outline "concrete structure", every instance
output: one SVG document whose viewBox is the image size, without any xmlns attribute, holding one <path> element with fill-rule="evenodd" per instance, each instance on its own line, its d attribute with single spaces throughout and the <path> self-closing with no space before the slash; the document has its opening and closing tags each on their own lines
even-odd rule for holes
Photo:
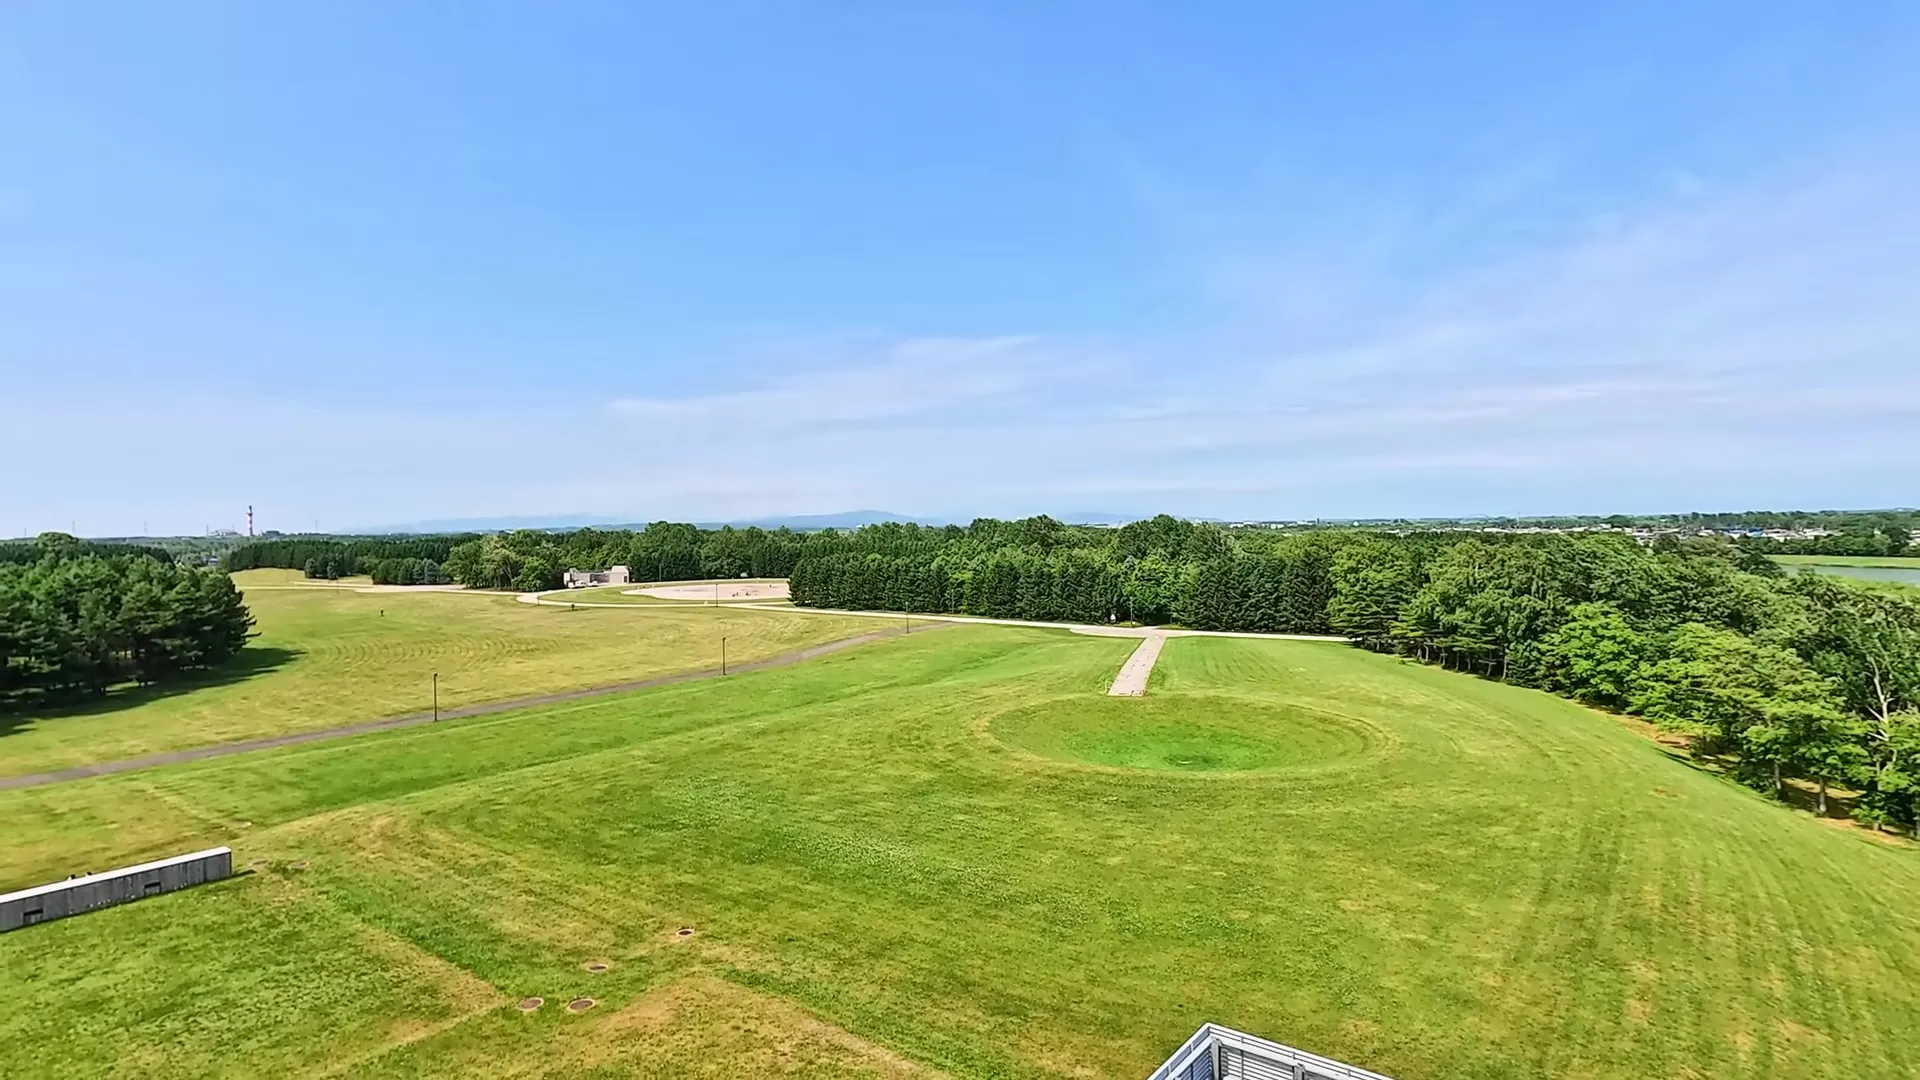
<svg viewBox="0 0 1920 1080">
<path fill-rule="evenodd" d="M 232 874 L 231 850 L 225 846 L 153 862 L 87 875 L 0 895 L 0 932 L 224 878 Z"/>
<path fill-rule="evenodd" d="M 1387 1080 L 1391 1078 L 1370 1071 L 1210 1023 L 1202 1026 L 1178 1051 L 1149 1076 L 1148 1080 L 1344 1080 Z"/>
<path fill-rule="evenodd" d="M 580 588 L 603 585 L 625 585 L 630 583 L 629 567 L 622 565 L 617 565 L 603 571 L 586 571 L 575 569 L 567 569 L 563 575 L 563 584 L 568 588 Z"/>
</svg>

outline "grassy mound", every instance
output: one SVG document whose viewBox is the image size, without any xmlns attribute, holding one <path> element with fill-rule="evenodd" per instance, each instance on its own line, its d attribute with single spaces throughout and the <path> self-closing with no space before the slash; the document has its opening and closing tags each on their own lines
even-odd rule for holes
<svg viewBox="0 0 1920 1080">
<path fill-rule="evenodd" d="M 1189 773 L 1249 772 L 1325 765 L 1365 755 L 1372 743 L 1366 727 L 1295 708 L 1254 703 L 1216 695 L 1157 695 L 1142 698 L 1066 698 L 1015 711 L 992 721 L 991 729 L 1003 741 L 1047 759 L 1098 766 Z"/>
</svg>

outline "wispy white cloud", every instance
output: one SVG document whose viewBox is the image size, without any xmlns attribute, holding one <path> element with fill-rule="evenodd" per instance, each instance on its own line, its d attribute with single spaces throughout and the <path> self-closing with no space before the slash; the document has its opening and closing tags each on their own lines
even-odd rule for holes
<svg viewBox="0 0 1920 1080">
<path fill-rule="evenodd" d="M 1312 247 L 1275 254 L 1284 274 L 1239 280 L 1232 296 L 1209 307 L 1213 327 L 1125 342 L 1065 333 L 908 337 L 758 346 L 754 375 L 733 364 L 685 365 L 681 380 L 592 400 L 518 408 L 299 406 L 268 400 L 0 400 L 0 452 L 23 460 L 83 429 L 96 433 L 58 483 L 16 492 L 53 523 L 117 504 L 120 517 L 213 514 L 207 505 L 269 504 L 290 487 L 328 523 L 570 511 L 705 518 L 874 506 L 930 514 L 1107 508 L 1246 515 L 1585 509 L 1902 501 L 1920 457 L 1920 211 L 1904 194 L 1920 171 L 1885 160 L 1800 182 L 1730 190 L 1703 183 L 1568 229 L 1558 242 L 1409 271 L 1390 237 L 1373 237 L 1366 257 L 1347 257 L 1305 316 L 1284 295 L 1312 264 Z M 221 461 L 200 471 L 129 469 L 130 460 Z"/>
<path fill-rule="evenodd" d="M 1030 335 L 978 338 L 908 338 L 882 346 L 875 355 L 858 358 L 846 366 L 787 371 L 766 378 L 761 385 L 741 390 L 680 396 L 621 396 L 607 403 L 612 414 L 647 421 L 683 424 L 751 420 L 763 427 L 785 430 L 838 424 L 884 422 L 1022 402 L 1073 375 L 1077 362 L 1065 349 Z"/>
</svg>

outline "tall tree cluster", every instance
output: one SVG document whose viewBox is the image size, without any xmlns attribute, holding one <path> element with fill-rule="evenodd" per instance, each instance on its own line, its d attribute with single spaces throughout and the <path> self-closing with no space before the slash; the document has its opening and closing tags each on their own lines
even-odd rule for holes
<svg viewBox="0 0 1920 1080">
<path fill-rule="evenodd" d="M 183 566 L 137 549 L 103 550 L 103 545 L 85 545 L 61 534 L 45 534 L 34 543 L 35 560 L 0 562 L 0 708 L 13 709 L 101 693 L 119 683 L 159 684 L 225 662 L 245 644 L 253 620 L 228 576 L 214 569 Z"/>
<path fill-rule="evenodd" d="M 439 563 L 431 559 L 407 558 L 390 558 L 374 561 L 369 572 L 374 585 L 443 585 L 451 583 L 449 577 Z"/>
<path fill-rule="evenodd" d="M 1231 532 L 1164 516 L 1114 529 L 1066 526 L 1045 517 L 1009 522 L 983 518 L 962 529 L 891 524 L 817 538 L 805 549 L 789 575 L 795 603 L 823 607 L 952 612 L 992 617 L 1097 622 L 1177 623 L 1203 629 L 1326 633 L 1333 556 L 1339 542 L 1335 533 L 1284 535 Z"/>
</svg>

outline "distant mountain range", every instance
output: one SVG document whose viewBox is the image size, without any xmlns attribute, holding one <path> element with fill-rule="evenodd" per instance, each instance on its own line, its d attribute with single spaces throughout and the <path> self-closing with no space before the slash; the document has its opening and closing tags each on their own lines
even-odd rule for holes
<svg viewBox="0 0 1920 1080">
<path fill-rule="evenodd" d="M 643 528 L 646 522 L 608 516 L 580 514 L 574 515 L 489 517 L 438 519 L 352 530 L 356 535 L 431 534 L 509 531 L 523 529 L 558 531 L 582 528 Z M 929 525 L 965 524 L 972 518 L 916 517 L 880 510 L 854 510 L 822 514 L 796 515 L 696 523 L 704 528 L 734 527 L 785 528 L 801 531 L 856 528 L 866 525 L 893 522 Z M 1055 516 L 1063 523 L 1097 525 L 1120 524 L 1150 515 L 1084 511 Z"/>
<path fill-rule="evenodd" d="M 408 523 L 366 527 L 342 531 L 339 535 L 438 534 L 476 532 L 499 532 L 523 529 L 546 530 L 567 530 L 590 526 L 597 528 L 639 526 L 620 518 L 589 515 L 553 515 L 549 516 L 520 516 L 432 519 Z"/>
</svg>

